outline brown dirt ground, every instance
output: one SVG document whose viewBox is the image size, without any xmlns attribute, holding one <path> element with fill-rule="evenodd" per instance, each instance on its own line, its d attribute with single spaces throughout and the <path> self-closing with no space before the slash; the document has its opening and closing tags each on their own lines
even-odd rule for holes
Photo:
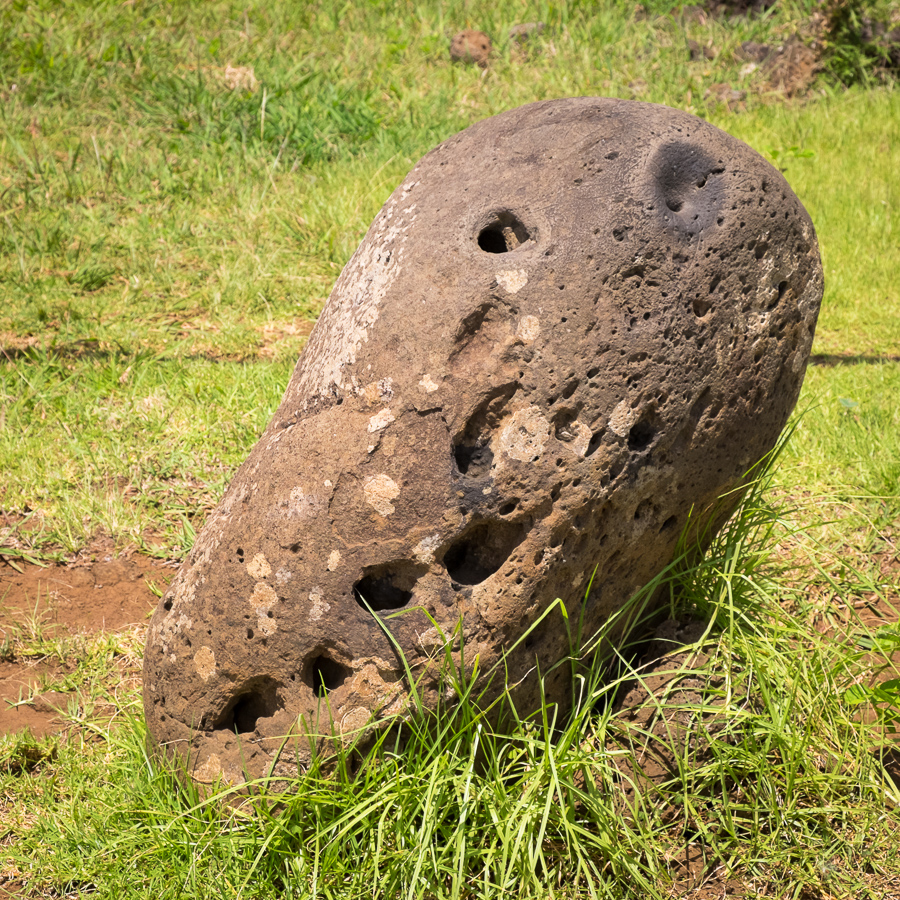
<svg viewBox="0 0 900 900">
<path fill-rule="evenodd" d="M 36 738 L 64 730 L 58 711 L 66 709 L 71 698 L 63 693 L 52 692 L 39 694 L 23 704 L 47 677 L 57 674 L 58 667 L 46 660 L 24 658 L 9 652 L 17 637 L 39 629 L 44 636 L 55 638 L 96 633 L 125 631 L 144 622 L 157 603 L 150 583 L 164 587 L 175 573 L 173 566 L 135 553 L 115 557 L 111 549 L 97 547 L 67 564 L 39 566 L 19 561 L 0 563 L 0 731 L 0 735 L 28 728 Z"/>
</svg>

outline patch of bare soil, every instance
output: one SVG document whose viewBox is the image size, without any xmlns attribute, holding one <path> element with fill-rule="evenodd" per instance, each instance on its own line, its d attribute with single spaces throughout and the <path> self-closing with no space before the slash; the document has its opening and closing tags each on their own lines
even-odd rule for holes
<svg viewBox="0 0 900 900">
<path fill-rule="evenodd" d="M 84 554 L 72 563 L 41 566 L 17 560 L 0 564 L 0 734 L 28 729 L 37 738 L 62 730 L 61 712 L 66 710 L 72 697 L 64 693 L 50 692 L 35 694 L 41 683 L 65 673 L 61 665 L 51 660 L 16 654 L 15 648 L 18 644 L 107 632 L 125 631 L 144 622 L 158 602 L 150 584 L 164 588 L 176 571 L 171 565 L 136 554 L 115 557 L 111 552 Z"/>
</svg>

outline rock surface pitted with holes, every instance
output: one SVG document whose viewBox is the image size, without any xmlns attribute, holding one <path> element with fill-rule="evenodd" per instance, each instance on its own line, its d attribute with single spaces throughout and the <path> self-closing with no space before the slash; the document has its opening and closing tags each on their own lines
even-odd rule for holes
<svg viewBox="0 0 900 900">
<path fill-rule="evenodd" d="M 589 635 L 668 563 L 691 508 L 702 517 L 773 446 L 796 400 L 810 349 L 823 285 L 813 224 L 781 175 L 747 146 L 686 113 L 642 103 L 584 98 L 532 104 L 474 125 L 425 156 L 388 200 L 335 286 L 270 425 L 238 473 L 152 619 L 145 657 L 144 705 L 153 739 L 185 756 L 198 781 L 290 771 L 310 758 L 307 733 L 352 736 L 406 708 L 408 665 L 428 703 L 436 700 L 434 674 L 447 636 L 462 622 L 466 662 L 485 673 L 559 597 Z M 561 616 L 553 611 L 506 660 L 520 713 L 541 702 L 535 662 L 543 673 L 546 698 L 567 705 L 569 667 L 552 668 L 570 649 Z"/>
</svg>

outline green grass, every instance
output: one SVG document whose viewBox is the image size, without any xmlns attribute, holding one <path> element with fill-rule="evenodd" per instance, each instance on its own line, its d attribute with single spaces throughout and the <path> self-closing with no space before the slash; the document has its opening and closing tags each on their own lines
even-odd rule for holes
<svg viewBox="0 0 900 900">
<path fill-rule="evenodd" d="M 759 73 L 742 76 L 735 50 L 744 39 L 776 41 L 806 16 L 804 6 L 786 6 L 779 19 L 695 22 L 650 5 L 645 16 L 623 3 L 530 7 L 476 16 L 476 7 L 461 5 L 251 6 L 144 3 L 130 5 L 8 4 L 0 9 L 0 276 L 5 302 L 0 317 L 4 481 L 0 504 L 8 512 L 39 511 L 40 528 L 9 543 L 73 551 L 98 530 L 141 544 L 153 532 L 161 552 L 184 553 L 184 522 L 205 511 L 276 405 L 291 364 L 309 326 L 378 207 L 419 156 L 448 135 L 485 116 L 543 97 L 600 93 L 664 102 L 705 114 L 779 164 L 815 218 L 826 265 L 827 289 L 815 352 L 879 357 L 900 347 L 896 172 L 900 166 L 900 94 L 890 89 L 835 92 L 806 104 L 765 103 L 751 91 Z M 496 61 L 486 73 L 448 63 L 445 32 L 476 20 L 496 38 Z M 524 57 L 504 40 L 511 23 L 541 18 L 551 27 Z M 746 111 L 735 113 L 702 98 L 708 85 L 725 82 L 750 88 Z M 258 89 L 230 90 L 222 79 L 227 66 L 254 68 Z M 717 61 L 689 62 L 687 36 L 720 48 Z M 135 466 L 132 459 L 142 435 L 167 446 Z"/>
<path fill-rule="evenodd" d="M 118 699 L 119 719 L 95 738 L 38 744 L 26 737 L 7 737 L 2 754 L 8 773 L 1 781 L 9 808 L 28 820 L 11 828 L 19 840 L 7 849 L 8 863 L 35 891 L 117 897 L 382 897 L 664 897 L 674 882 L 686 887 L 680 862 L 687 855 L 701 856 L 708 872 L 720 866 L 744 884 L 765 886 L 768 895 L 799 896 L 801 890 L 844 896 L 876 896 L 898 874 L 893 856 L 900 792 L 883 767 L 883 731 L 859 716 L 872 703 L 860 688 L 900 645 L 895 630 L 869 628 L 847 615 L 840 638 L 826 638 L 808 626 L 817 609 L 802 589 L 811 572 L 795 568 L 790 589 L 773 537 L 808 541 L 791 523 L 787 510 L 774 508 L 756 490 L 696 567 L 677 563 L 660 577 L 678 616 L 693 614 L 709 624 L 694 644 L 651 672 L 633 668 L 627 652 L 614 659 L 582 655 L 575 689 L 581 702 L 573 716 L 558 722 L 548 709 L 522 722 L 508 709 L 514 727 L 497 733 L 452 665 L 444 675 L 462 702 L 408 718 L 403 750 L 392 744 L 392 731 L 363 759 L 341 742 L 327 767 L 318 762 L 293 783 L 256 782 L 249 797 L 223 785 L 203 797 L 148 756 L 136 692 Z M 665 684 L 636 708 L 617 705 L 626 689 L 663 672 Z M 645 775 L 648 756 L 665 761 L 667 770 L 649 781 Z M 874 703 L 890 715 L 891 691 Z M 632 601 L 637 607 L 656 584 Z"/>
<path fill-rule="evenodd" d="M 38 511 L 39 528 L 5 543 L 73 551 L 99 530 L 142 545 L 152 533 L 160 552 L 184 553 L 185 526 L 206 510 L 275 407 L 303 337 L 320 309 L 332 283 L 384 199 L 420 155 L 460 128 L 503 109 L 544 97 L 599 93 L 664 102 L 705 114 L 779 164 L 813 215 L 821 240 L 828 284 L 815 352 L 879 357 L 900 347 L 896 172 L 900 166 L 900 94 L 889 88 L 840 92 L 830 88 L 815 102 L 785 106 L 752 93 L 760 73 L 744 74 L 735 52 L 743 39 L 776 41 L 809 16 L 803 4 L 786 6 L 778 18 L 698 23 L 649 4 L 646 15 L 623 3 L 540 5 L 488 13 L 467 5 L 239 5 L 9 3 L 0 9 L 0 230 L 1 338 L 0 392 L 5 440 L 0 504 L 8 512 Z M 449 64 L 445 33 L 475 20 L 496 39 L 496 60 L 487 72 Z M 546 21 L 549 29 L 524 56 L 504 39 L 510 24 L 531 18 Z M 746 111 L 734 113 L 703 98 L 708 85 L 725 82 L 750 88 Z M 223 81 L 226 67 L 253 67 L 258 88 L 231 90 Z M 688 60 L 687 37 L 718 47 L 716 62 Z M 141 439 L 160 449 L 145 459 Z"/>
<path fill-rule="evenodd" d="M 181 557 L 277 405 L 297 354 L 337 275 L 388 195 L 422 153 L 473 121 L 535 99 L 596 94 L 661 102 L 690 110 L 743 139 L 780 167 L 814 218 L 825 262 L 826 291 L 813 354 L 795 425 L 768 493 L 754 496 L 700 565 L 667 573 L 675 608 L 712 624 L 639 715 L 617 708 L 612 695 L 638 678 L 628 658 L 582 665 L 584 701 L 575 717 L 551 725 L 539 717 L 502 736 L 487 725 L 473 701 L 417 720 L 405 752 L 384 744 L 352 779 L 350 751 L 334 773 L 315 767 L 292 785 L 259 785 L 253 799 L 199 795 L 147 756 L 136 674 L 139 634 L 69 640 L 32 621 L 7 638 L 3 658 L 51 661 L 59 674 L 41 687 L 74 692 L 66 740 L 8 736 L 0 741 L 0 816 L 6 869 L 27 896 L 225 897 L 662 897 L 687 891 L 682 859 L 773 896 L 884 896 L 896 888 L 897 786 L 886 773 L 896 700 L 898 568 L 883 565 L 900 540 L 900 348 L 900 187 L 900 94 L 892 84 L 868 82 L 849 91 L 823 75 L 808 98 L 787 102 L 767 91 L 762 71 L 747 72 L 736 51 L 746 39 L 776 44 L 809 21 L 813 3 L 787 0 L 767 17 L 701 20 L 658 0 L 645 2 L 390 3 L 72 2 L 0 2 L 0 511 L 0 555 L 68 556 L 103 534 L 163 556 Z M 482 27 L 494 39 L 495 57 L 487 71 L 450 64 L 447 36 L 462 27 Z M 525 52 L 505 40 L 510 25 L 539 19 L 549 27 Z M 647 784 L 634 765 L 649 754 L 671 761 L 671 771 Z M 707 92 L 721 83 L 749 92 L 741 107 L 730 111 Z M 687 39 L 718 48 L 716 60 L 690 61 Z M 243 71 L 244 87 L 230 88 L 228 66 Z"/>
</svg>

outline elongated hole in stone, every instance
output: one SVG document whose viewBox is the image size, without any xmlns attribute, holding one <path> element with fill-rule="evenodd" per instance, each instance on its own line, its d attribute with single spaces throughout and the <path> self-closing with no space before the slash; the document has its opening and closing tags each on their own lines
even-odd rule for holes
<svg viewBox="0 0 900 900">
<path fill-rule="evenodd" d="M 533 238 L 532 233 L 522 221 L 509 211 L 501 211 L 493 214 L 485 225 L 480 230 L 477 239 L 478 245 L 482 251 L 494 254 L 500 254 L 512 251 Z"/>
<path fill-rule="evenodd" d="M 351 673 L 349 668 L 323 655 L 316 658 L 312 661 L 310 670 L 311 686 L 315 695 L 321 697 L 341 686 Z"/>
<path fill-rule="evenodd" d="M 214 727 L 217 730 L 233 731 L 240 734 L 247 734 L 255 732 L 259 719 L 271 717 L 278 709 L 277 683 L 268 676 L 250 681 L 244 687 L 219 717 Z"/>
<path fill-rule="evenodd" d="M 405 560 L 391 562 L 365 571 L 362 578 L 354 585 L 354 596 L 358 604 L 363 607 L 367 606 L 376 612 L 401 608 L 407 605 L 413 597 L 413 592 L 416 582 L 427 570 L 427 566 L 415 564 Z"/>
<path fill-rule="evenodd" d="M 506 405 L 516 392 L 518 387 L 517 383 L 509 383 L 492 389 L 470 416 L 462 432 L 454 439 L 453 448 L 454 460 L 459 473 L 474 478 L 484 477 L 490 473 L 494 457 L 489 445 L 493 431 L 499 423 Z"/>
<path fill-rule="evenodd" d="M 601 429 L 592 434 L 585 453 L 586 458 L 594 454 L 601 444 L 605 429 Z"/>
<path fill-rule="evenodd" d="M 459 584 L 468 585 L 480 584 L 500 569 L 513 551 L 523 540 L 527 530 L 525 524 L 499 521 L 482 521 L 471 526 L 454 542 L 444 555 L 443 563 L 452 580 Z"/>
<path fill-rule="evenodd" d="M 656 429 L 650 420 L 645 419 L 638 422 L 630 429 L 628 437 L 628 446 L 630 450 L 638 452 L 644 450 L 649 446 L 656 434 Z"/>
</svg>

